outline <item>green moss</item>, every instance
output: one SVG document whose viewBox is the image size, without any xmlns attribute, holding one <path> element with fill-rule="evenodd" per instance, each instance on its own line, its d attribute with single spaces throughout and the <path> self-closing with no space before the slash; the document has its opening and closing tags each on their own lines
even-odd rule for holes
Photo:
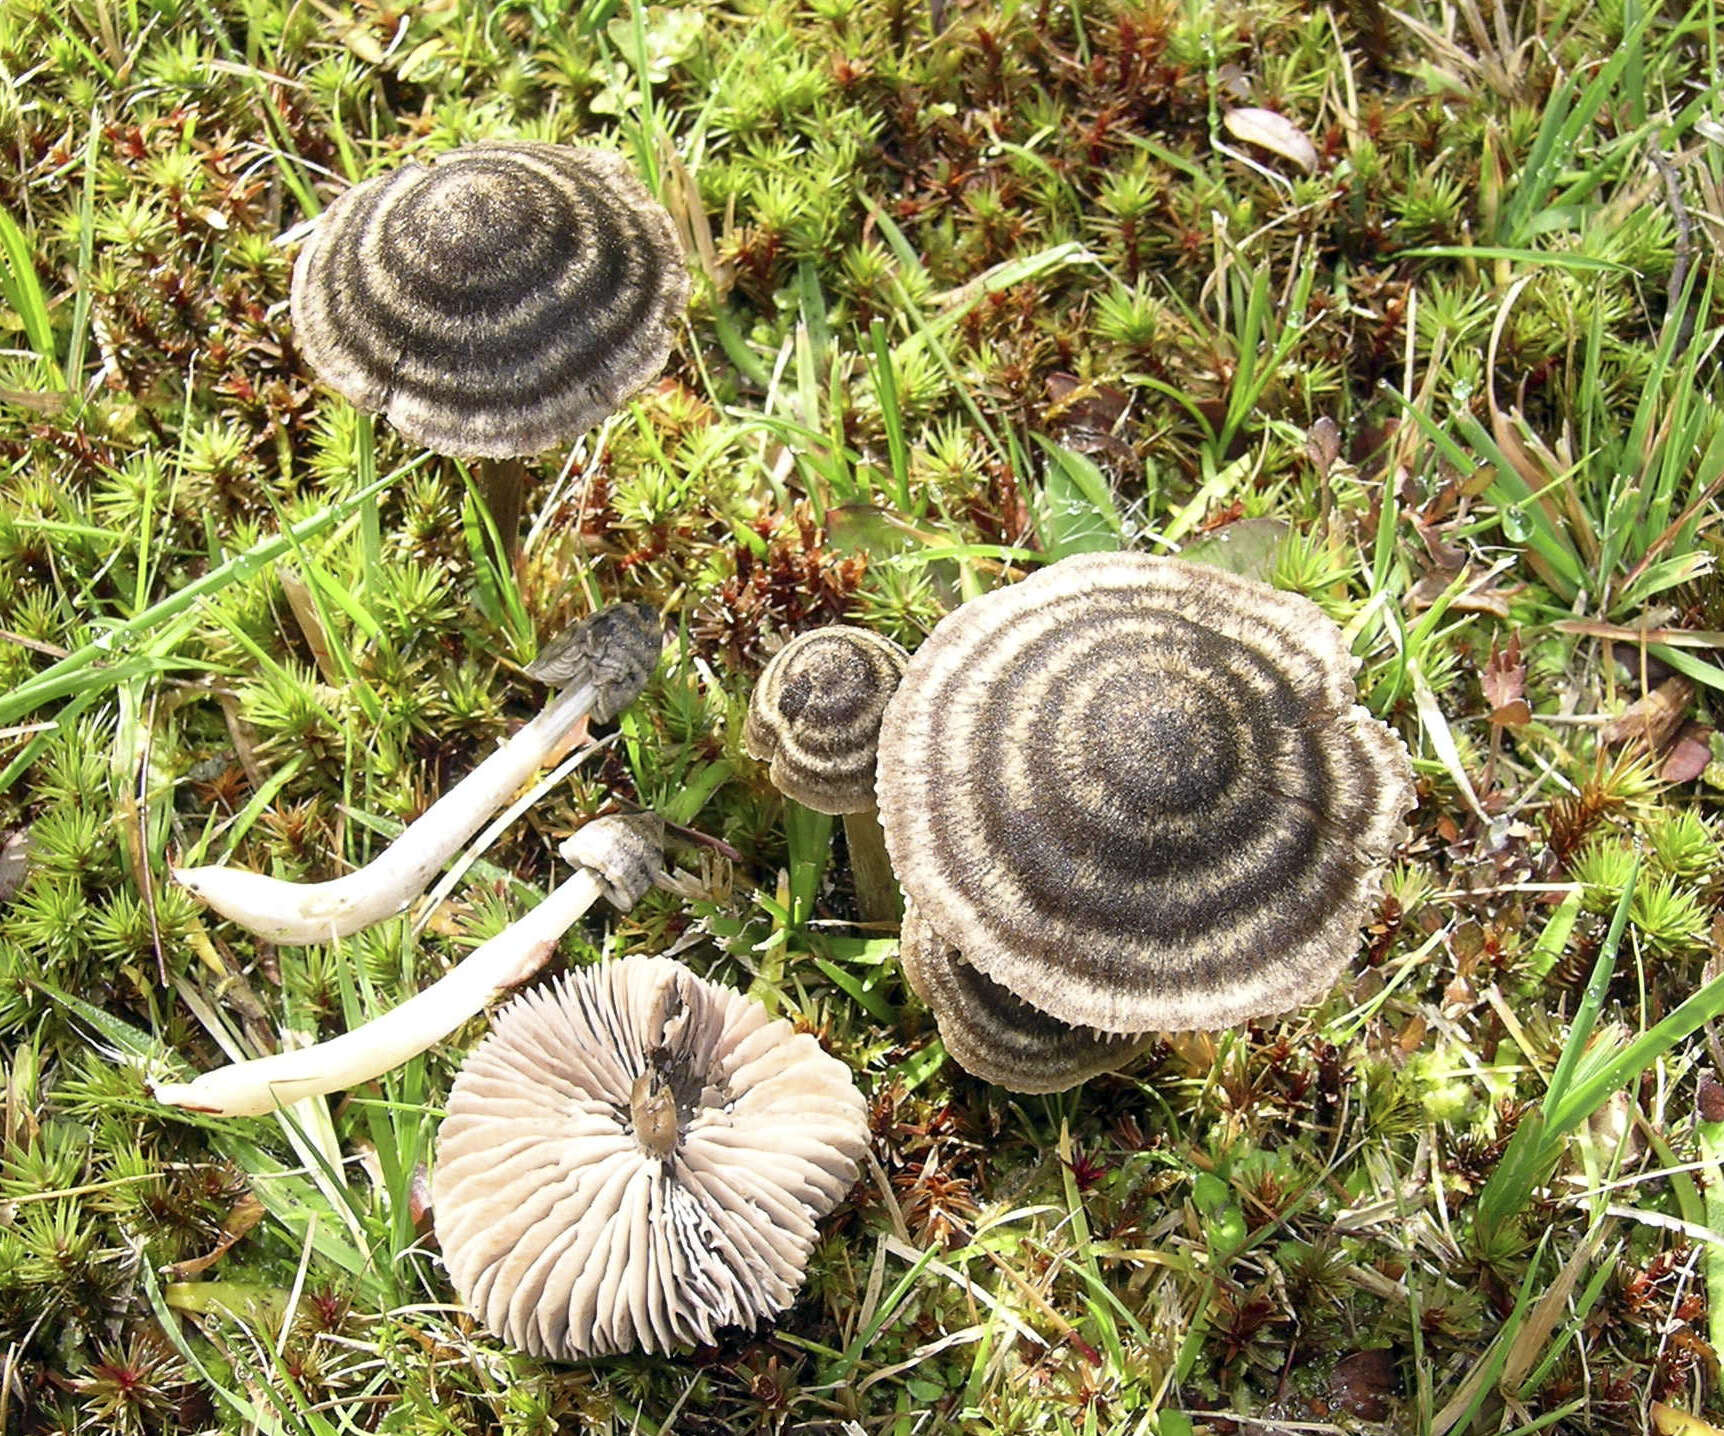
<svg viewBox="0 0 1724 1436">
<path fill-rule="evenodd" d="M 11 0 L 1 10 L 0 203 L 18 223 L 48 324 L 43 354 L 9 292 L 0 339 L 0 693 L 100 639 L 72 683 L 2 724 L 0 829 L 29 829 L 29 870 L 0 908 L 0 1337 L 36 1402 L 27 1433 L 233 1427 L 236 1397 L 281 1400 L 267 1421 L 422 1430 L 694 1430 L 1010 1431 L 1204 1429 L 1207 1407 L 1311 1423 L 1350 1421 L 1347 1352 L 1393 1351 L 1389 1427 L 1417 1429 L 1528 1328 L 1513 1294 L 1544 1290 L 1589 1236 L 1589 1212 L 1554 1188 L 1508 1222 L 1477 1224 L 1473 1205 L 1563 1049 L 1610 911 L 1636 883 L 1607 1021 L 1648 1029 L 1701 985 L 1722 899 L 1716 815 L 1650 757 L 1600 745 L 1595 726 L 1678 663 L 1699 675 L 1685 718 L 1716 722 L 1716 653 L 1634 640 L 1637 628 L 1717 630 L 1705 514 L 1721 461 L 1716 349 L 1724 308 L 1705 232 L 1704 107 L 1675 103 L 1709 62 L 1707 23 L 1621 5 L 1512 15 L 1460 36 L 1439 7 L 1326 13 L 1268 0 L 1197 9 L 1115 2 L 924 8 L 888 1 L 325 11 L 245 0 L 172 16 Z M 1169 1037 L 1136 1070 L 1055 1099 L 1012 1098 L 941 1062 L 879 935 L 852 935 L 843 865 L 799 847 L 738 737 L 748 684 L 784 633 L 849 618 L 915 645 L 944 612 L 1035 550 L 1093 530 L 1165 552 L 1244 517 L 1285 528 L 1265 568 L 1349 627 L 1365 700 L 1415 746 L 1422 801 L 1351 980 L 1308 1011 L 1222 1038 Z M 284 1027 L 335 1031 L 352 1003 L 395 1001 L 502 926 L 555 877 L 554 840 L 600 807 L 639 802 L 675 817 L 685 885 L 565 944 L 559 962 L 675 947 L 700 970 L 763 989 L 859 1072 L 881 1163 L 825 1227 L 805 1293 L 774 1328 L 700 1355 L 561 1368 L 506 1354 L 457 1313 L 403 1203 L 460 1042 L 332 1116 L 329 1173 L 267 1121 L 206 1124 L 152 1106 L 144 1066 L 218 1061 L 216 1035 L 267 1048 Z M 601 434 L 526 467 L 535 537 L 512 576 L 486 572 L 457 465 L 422 454 L 307 382 L 285 310 L 296 225 L 352 178 L 498 134 L 606 144 L 632 155 L 695 222 L 698 294 L 666 378 Z M 269 949 L 198 909 L 165 872 L 190 851 L 293 877 L 332 877 L 371 853 L 542 701 L 513 666 L 597 598 L 664 605 L 678 642 L 611 747 L 497 844 L 416 939 L 404 918 L 333 948 Z M 1677 1227 L 1638 1224 L 1632 1262 L 1548 1333 L 1512 1403 L 1486 1381 L 1477 1431 L 1554 1419 L 1590 1431 L 1636 1430 L 1646 1396 L 1721 1416 L 1712 1387 L 1672 1355 L 1709 1331 Z M 1703 1225 L 1702 1193 L 1673 1177 L 1697 1152 L 1680 1094 L 1705 1057 L 1691 1038 L 1630 1086 L 1661 1146 L 1629 1156 L 1612 1201 Z M 288 555 L 311 606 L 276 568 L 220 565 L 357 492 L 367 459 L 389 475 L 376 556 L 350 515 Z M 202 1372 L 162 1354 L 149 1270 L 213 1252 L 249 1192 L 267 1209 L 173 1304 Z M 1319 158 L 1311 174 L 1227 130 L 1232 106 L 1270 107 L 1307 134 Z M 1530 722 L 1493 728 L 1480 676 L 1516 636 Z M 788 928 L 774 910 L 781 870 L 820 875 L 812 923 Z M 1108 503 L 1065 514 L 1057 454 L 1092 465 Z M 224 571 L 230 577 L 177 616 L 151 607 Z M 1673 155 L 1682 211 L 1644 155 Z M 1540 948 L 1572 884 L 1583 911 Z M 1667 290 L 1680 263 L 1692 277 L 1681 320 Z M 878 984 L 868 1011 L 831 974 Z M 213 1288 L 255 1297 L 219 1316 Z"/>
</svg>

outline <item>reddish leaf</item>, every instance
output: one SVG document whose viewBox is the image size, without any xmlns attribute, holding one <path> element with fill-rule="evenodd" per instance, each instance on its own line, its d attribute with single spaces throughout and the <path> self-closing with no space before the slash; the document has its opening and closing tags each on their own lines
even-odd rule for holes
<svg viewBox="0 0 1724 1436">
<path fill-rule="evenodd" d="M 1384 1347 L 1357 1351 L 1337 1362 L 1330 1376 L 1330 1397 L 1336 1406 L 1361 1419 L 1369 1421 L 1385 1421 L 1390 1413 L 1389 1399 L 1396 1385 L 1392 1353 Z"/>
<path fill-rule="evenodd" d="M 1664 758 L 1660 770 L 1660 776 L 1666 781 L 1673 783 L 1686 783 L 1698 778 L 1711 762 L 1709 740 L 1712 730 L 1694 722 L 1688 722 Z"/>
<path fill-rule="evenodd" d="M 1485 699 L 1491 706 L 1490 721 L 1497 726 L 1518 727 L 1530 721 L 1530 708 L 1524 697 L 1525 665 L 1521 658 L 1518 634 L 1512 634 L 1505 650 L 1499 653 L 1494 644 L 1481 677 L 1481 684 Z"/>
</svg>

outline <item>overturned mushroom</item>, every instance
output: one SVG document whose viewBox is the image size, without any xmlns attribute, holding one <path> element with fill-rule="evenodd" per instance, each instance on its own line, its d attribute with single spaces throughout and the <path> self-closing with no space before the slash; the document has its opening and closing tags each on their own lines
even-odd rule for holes
<svg viewBox="0 0 1724 1436">
<path fill-rule="evenodd" d="M 340 195 L 321 215 L 294 268 L 291 305 L 297 344 L 316 375 L 364 412 L 382 412 L 403 434 L 440 453 L 494 460 L 537 454 L 594 426 L 663 368 L 690 285 L 671 219 L 618 155 L 605 150 L 529 142 L 472 144 L 369 180 Z M 518 520 L 520 468 L 484 464 L 480 479 L 506 545 L 511 549 Z"/>
<path fill-rule="evenodd" d="M 908 656 L 898 644 L 865 629 L 835 625 L 800 635 L 786 644 L 767 665 L 752 694 L 743 743 L 752 757 L 770 761 L 770 779 L 783 794 L 823 814 L 843 814 L 860 915 L 867 921 L 894 921 L 901 913 L 901 900 L 886 852 L 875 804 L 875 768 L 881 716 L 904 671 Z"/>
<path fill-rule="evenodd" d="M 1355 703 L 1354 660 L 1339 629 L 1309 600 L 1201 565 L 1124 553 L 1072 557 L 954 611 L 914 656 L 881 724 L 880 811 L 893 866 L 924 920 L 974 968 L 1035 1008 L 1073 1026 L 1114 1033 L 1215 1028 L 1286 1010 L 1323 992 L 1352 952 L 1413 798 L 1409 760 L 1399 738 Z"/>
<path fill-rule="evenodd" d="M 900 950 L 904 972 L 913 989 L 932 1008 L 946 1052 L 970 1074 L 1017 1092 L 1040 1093 L 1064 1090 L 1124 1064 L 1155 1040 L 1152 1035 L 1107 1034 L 1067 1024 L 1031 1006 L 967 963 L 955 947 L 930 928 L 912 903 L 906 905 Z"/>
<path fill-rule="evenodd" d="M 801 1282 L 818 1223 L 852 1185 L 868 1141 L 863 1101 L 844 1065 L 747 996 L 701 979 L 672 959 L 634 957 L 567 975 L 552 986 L 524 994 L 503 1011 L 455 1080 L 439 1135 L 432 1184 L 436 1229 L 446 1267 L 462 1301 L 495 1333 L 530 1354 L 566 1360 L 638 1349 L 653 1353 L 714 1338 L 727 1325 L 749 1328 L 788 1305 Z"/>
<path fill-rule="evenodd" d="M 341 878 L 306 885 L 220 864 L 173 870 L 173 877 L 219 913 L 276 943 L 313 943 L 342 937 L 403 910 L 424 889 L 431 877 L 586 719 L 608 721 L 639 694 L 658 659 L 663 638 L 652 608 L 629 603 L 599 611 L 562 638 L 560 668 L 569 684 L 541 711 L 401 833 L 377 859 Z"/>
<path fill-rule="evenodd" d="M 453 1032 L 506 989 L 519 985 L 542 967 L 564 932 L 602 896 L 620 910 L 629 909 L 657 874 L 662 858 L 662 822 L 653 814 L 600 818 L 582 827 L 564 851 L 582 866 L 533 910 L 475 950 L 438 981 L 390 1011 L 341 1036 L 317 1044 L 219 1068 L 186 1083 L 158 1083 L 153 1090 L 158 1102 L 225 1116 L 258 1115 L 307 1097 L 348 1089 L 387 1073 Z"/>
</svg>

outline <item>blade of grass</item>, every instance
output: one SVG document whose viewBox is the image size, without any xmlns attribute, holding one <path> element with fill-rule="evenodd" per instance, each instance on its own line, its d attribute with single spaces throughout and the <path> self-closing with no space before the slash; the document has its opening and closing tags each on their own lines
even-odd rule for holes
<svg viewBox="0 0 1724 1436">
<path fill-rule="evenodd" d="M 45 295 L 36 271 L 29 241 L 9 211 L 0 206 L 0 280 L 0 296 L 19 317 L 28 340 L 44 369 L 51 389 L 66 389 L 66 377 L 60 368 Z"/>
<path fill-rule="evenodd" d="M 99 110 L 92 106 L 83 159 L 83 176 L 79 199 L 78 214 L 79 219 L 77 272 L 78 276 L 88 276 L 92 271 L 94 239 L 94 202 L 102 121 Z M 80 282 L 75 288 L 67 350 L 66 375 L 69 384 L 75 388 L 82 386 L 92 301 L 90 285 Z"/>
<path fill-rule="evenodd" d="M 1581 255 L 1502 245 L 1468 246 L 1464 245 L 1417 246 L 1396 252 L 1395 258 L 1491 259 L 1536 266 L 1540 265 L 1580 272 L 1631 273 L 1632 267 L 1616 261 Z"/>
<path fill-rule="evenodd" d="M 1084 1300 L 1097 1327 L 1101 1343 L 1114 1373 L 1125 1372 L 1125 1357 L 1118 1326 L 1107 1299 L 1119 1305 L 1102 1280 L 1073 1166 L 1073 1147 L 1068 1121 L 1062 1116 L 1056 1152 L 1059 1163 L 1070 1231 L 1077 1258 L 1076 1268 L 1084 1278 L 1092 1294 Z M 1140 1341 L 1149 1345 L 1148 1334 L 1134 1322 Z"/>
<path fill-rule="evenodd" d="M 872 320 L 869 333 L 873 356 L 870 372 L 886 432 L 893 500 L 898 512 L 905 517 L 915 517 L 920 509 L 912 506 L 909 483 L 908 452 L 892 351 L 889 345 L 883 320 L 877 317 Z"/>
<path fill-rule="evenodd" d="M 287 531 L 262 540 L 92 642 L 85 645 L 0 698 L 0 726 L 14 723 L 49 701 L 73 691 L 109 688 L 121 680 L 121 668 L 101 666 L 117 649 L 134 640 L 150 636 L 154 630 L 231 585 L 251 579 L 302 541 L 315 536 L 348 516 L 368 497 L 395 481 L 394 474 L 304 520 Z"/>
<path fill-rule="evenodd" d="M 1617 952 L 1625 931 L 1638 881 L 1640 859 L 1637 853 L 1632 863 L 1608 930 L 1570 1027 L 1570 1031 L 1550 1080 L 1542 1111 L 1547 1122 L 1552 1120 L 1560 1104 L 1567 1096 L 1583 1051 L 1592 1036 L 1614 969 Z"/>
</svg>

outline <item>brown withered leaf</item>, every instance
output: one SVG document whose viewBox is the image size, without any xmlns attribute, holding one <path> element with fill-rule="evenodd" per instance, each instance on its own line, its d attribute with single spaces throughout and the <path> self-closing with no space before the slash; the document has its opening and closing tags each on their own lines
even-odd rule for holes
<svg viewBox="0 0 1724 1436">
<path fill-rule="evenodd" d="M 1619 716 L 1606 723 L 1600 731 L 1601 738 L 1608 745 L 1640 740 L 1652 754 L 1661 752 L 1676 735 L 1689 713 L 1695 691 L 1693 681 L 1677 673 L 1666 679 L 1644 694 Z"/>
<path fill-rule="evenodd" d="M 1489 720 L 1495 726 L 1517 728 L 1530 721 L 1531 711 L 1524 695 L 1525 669 L 1517 633 L 1511 635 L 1505 648 L 1499 652 L 1493 640 L 1490 654 L 1481 676 L 1481 685 L 1485 699 L 1491 709 Z"/>
<path fill-rule="evenodd" d="M 23 884 L 29 874 L 30 834 L 28 828 L 20 828 L 0 836 L 0 902 L 9 899 Z"/>
<path fill-rule="evenodd" d="M 1660 767 L 1660 776 L 1665 781 L 1678 784 L 1690 782 L 1701 776 L 1711 761 L 1709 740 L 1713 730 L 1697 722 L 1688 722 L 1683 728 L 1665 756 Z"/>
<path fill-rule="evenodd" d="M 1285 158 L 1308 174 L 1317 168 L 1318 156 L 1314 144 L 1301 128 L 1283 115 L 1267 109 L 1243 107 L 1225 111 L 1223 117 L 1226 128 L 1236 138 Z"/>
<path fill-rule="evenodd" d="M 1307 433 L 1305 447 L 1306 456 L 1316 469 L 1319 475 L 1326 478 L 1340 457 L 1342 445 L 1342 434 L 1336 422 L 1327 416 L 1317 418 Z"/>
<path fill-rule="evenodd" d="M 220 1259 L 232 1246 L 261 1221 L 266 1211 L 259 1199 L 249 1192 L 241 1196 L 224 1221 L 216 1245 L 205 1255 L 175 1263 L 169 1269 L 170 1280 L 183 1282 L 196 1277 Z"/>
<path fill-rule="evenodd" d="M 1711 1074 L 1702 1074 L 1697 1085 L 1696 1100 L 1696 1111 L 1700 1120 L 1710 1123 L 1724 1123 L 1724 1084 Z"/>
<path fill-rule="evenodd" d="M 1456 611 L 1485 613 L 1503 620 L 1509 619 L 1509 601 L 1525 589 L 1525 584 L 1495 584 L 1488 570 L 1472 585 L 1450 601 L 1450 607 Z M 1457 571 L 1433 572 L 1422 576 L 1407 594 L 1407 601 L 1413 612 L 1422 611 L 1429 608 L 1441 598 L 1453 581 Z"/>
<path fill-rule="evenodd" d="M 1116 431 L 1129 405 L 1129 395 L 1117 386 L 1081 381 L 1068 373 L 1056 372 L 1046 377 L 1045 386 L 1049 400 L 1043 415 L 1049 425 L 1057 427 L 1064 442 L 1081 452 L 1105 455 L 1117 463 L 1135 465 L 1138 461 L 1135 453 Z"/>
<path fill-rule="evenodd" d="M 1329 1387 L 1330 1398 L 1335 1405 L 1362 1420 L 1385 1421 L 1390 1413 L 1390 1398 L 1395 1391 L 1396 1381 L 1392 1354 L 1387 1348 L 1373 1348 L 1355 1352 L 1340 1359 L 1331 1372 Z"/>
<path fill-rule="evenodd" d="M 1045 386 L 1049 402 L 1045 414 L 1047 418 L 1105 431 L 1112 431 L 1128 409 L 1130 398 L 1126 391 L 1114 385 L 1082 381 L 1069 373 L 1053 372 L 1046 377 Z"/>
<path fill-rule="evenodd" d="M 1440 573 L 1429 577 L 1450 577 L 1460 572 L 1465 565 L 1467 556 L 1465 548 L 1449 543 L 1443 536 L 1446 525 L 1429 521 L 1415 512 L 1411 517 L 1412 525 Z"/>
</svg>

